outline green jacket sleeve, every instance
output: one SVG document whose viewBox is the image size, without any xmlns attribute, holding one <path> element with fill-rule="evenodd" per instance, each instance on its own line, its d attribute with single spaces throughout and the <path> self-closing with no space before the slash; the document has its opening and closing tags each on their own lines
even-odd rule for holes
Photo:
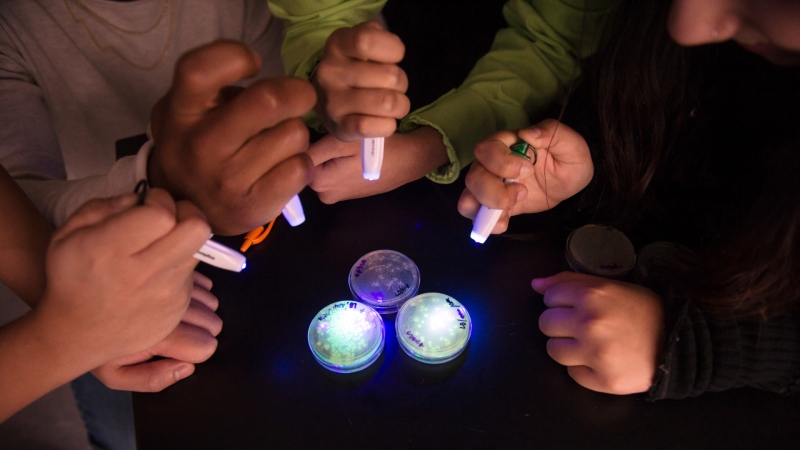
<svg viewBox="0 0 800 450">
<path fill-rule="evenodd" d="M 456 180 L 461 169 L 473 161 L 473 147 L 481 139 L 498 130 L 523 128 L 529 125 L 531 117 L 542 112 L 557 100 L 572 79 L 579 74 L 575 66 L 578 58 L 587 56 L 594 51 L 605 16 L 614 0 L 509 0 L 504 7 L 503 13 L 509 27 L 498 32 L 489 53 L 481 58 L 460 87 L 446 94 L 433 103 L 409 114 L 400 124 L 399 132 L 407 132 L 424 125 L 432 126 L 441 133 L 451 162 L 428 174 L 428 178 L 438 183 L 450 183 Z"/>
<path fill-rule="evenodd" d="M 350 27 L 371 19 L 383 8 L 387 0 L 268 0 L 268 5 L 273 15 L 284 21 L 284 41 L 282 45 L 281 54 L 286 73 L 306 80 L 310 79 L 321 57 L 328 36 L 337 28 Z M 322 129 L 321 121 L 312 111 L 303 118 L 308 125 L 320 130 Z"/>
</svg>

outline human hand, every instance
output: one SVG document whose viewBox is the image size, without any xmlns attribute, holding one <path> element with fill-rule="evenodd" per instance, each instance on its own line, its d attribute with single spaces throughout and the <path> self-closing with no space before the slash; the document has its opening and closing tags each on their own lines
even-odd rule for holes
<svg viewBox="0 0 800 450">
<path fill-rule="evenodd" d="M 192 288 L 192 272 L 197 263 L 193 256 L 206 240 L 210 231 L 201 212 L 189 202 L 176 202 L 162 189 L 152 189 L 142 206 L 137 206 L 137 195 L 130 194 L 105 200 L 93 200 L 84 205 L 54 234 L 46 255 L 46 287 L 44 297 L 33 313 L 40 319 L 42 339 L 71 360 L 83 362 L 85 367 L 96 367 L 112 359 L 151 348 L 173 331 L 189 307 Z"/>
<path fill-rule="evenodd" d="M 533 289 L 544 296 L 544 303 L 548 307 L 539 318 L 539 329 L 550 338 L 547 343 L 547 352 L 557 362 L 566 366 L 569 374 L 577 383 L 591 390 L 614 394 L 627 394 L 645 392 L 650 388 L 656 373 L 657 361 L 664 345 L 665 335 L 663 320 L 664 312 L 661 298 L 650 290 L 641 286 L 573 272 L 563 272 L 551 277 L 532 280 Z"/>
<path fill-rule="evenodd" d="M 328 131 L 342 141 L 348 142 L 367 137 L 386 137 L 392 135 L 396 128 L 396 120 L 408 115 L 411 103 L 405 93 L 408 87 L 408 80 L 404 71 L 397 64 L 403 59 L 405 48 L 399 37 L 385 30 L 376 22 L 368 21 L 349 28 L 341 28 L 333 32 L 328 38 L 321 58 L 312 81 L 316 89 L 318 101 L 314 108 Z"/>
<path fill-rule="evenodd" d="M 191 304 L 178 325 L 167 337 L 152 348 L 116 359 L 95 369 L 91 372 L 108 387 L 114 389 L 141 392 L 157 392 L 191 375 L 195 369 L 195 364 L 203 362 L 212 356 L 217 347 L 216 337 L 222 329 L 222 321 L 215 313 L 219 304 L 218 300 L 210 291 L 212 284 L 211 280 L 194 271 L 194 285 Z M 164 358 L 150 361 L 155 356 Z"/>
<path fill-rule="evenodd" d="M 506 231 L 510 216 L 545 211 L 581 191 L 592 179 L 594 169 L 587 143 L 582 136 L 569 127 L 552 119 L 548 119 L 538 124 L 517 132 L 503 131 L 495 133 L 477 144 L 474 151 L 476 159 L 472 164 L 465 180 L 466 186 L 458 202 L 458 209 L 461 215 L 474 220 L 481 206 L 505 210 L 491 233 L 496 234 Z M 519 137 L 535 148 L 538 155 L 536 165 L 510 152 L 509 147 L 518 141 Z M 513 179 L 518 181 L 506 185 L 500 178 Z"/>
<path fill-rule="evenodd" d="M 260 56 L 242 44 L 231 41 L 218 41 L 185 53 L 178 61 L 172 86 L 167 94 L 156 103 L 151 116 L 151 127 L 155 146 L 148 165 L 148 178 L 152 186 L 165 188 L 177 198 L 190 200 L 202 210 L 215 233 L 226 235 L 240 234 L 268 222 L 279 214 L 288 201 L 311 180 L 313 166 L 305 153 L 308 143 L 308 131 L 299 117 L 313 107 L 316 97 L 312 86 L 305 81 L 288 77 L 259 80 L 234 95 L 228 85 L 258 73 L 261 63 Z"/>
<path fill-rule="evenodd" d="M 385 139 L 383 166 L 379 180 L 368 181 L 363 178 L 360 145 L 358 141 L 347 143 L 340 141 L 329 134 L 310 146 L 308 153 L 315 165 L 314 174 L 310 187 L 316 191 L 321 201 L 330 204 L 343 200 L 365 197 L 390 191 L 400 186 L 420 178 L 449 161 L 441 134 L 432 127 L 425 126 L 411 132 L 395 134 Z"/>
</svg>

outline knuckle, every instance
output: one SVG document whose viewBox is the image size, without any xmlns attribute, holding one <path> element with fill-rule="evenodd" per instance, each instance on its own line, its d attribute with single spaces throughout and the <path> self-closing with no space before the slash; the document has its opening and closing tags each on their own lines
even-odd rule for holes
<svg viewBox="0 0 800 450">
<path fill-rule="evenodd" d="M 278 109 L 280 105 L 279 99 L 271 84 L 265 83 L 259 83 L 253 87 L 252 91 L 253 101 L 258 105 L 260 109 L 272 111 Z"/>
<path fill-rule="evenodd" d="M 393 91 L 383 92 L 380 103 L 382 108 L 384 112 L 389 113 L 393 112 L 398 104 L 398 98 L 399 94 Z"/>
<path fill-rule="evenodd" d="M 372 33 L 365 29 L 359 29 L 355 36 L 353 40 L 354 50 L 356 54 L 360 57 L 365 57 L 369 55 L 373 44 L 373 38 Z"/>
</svg>

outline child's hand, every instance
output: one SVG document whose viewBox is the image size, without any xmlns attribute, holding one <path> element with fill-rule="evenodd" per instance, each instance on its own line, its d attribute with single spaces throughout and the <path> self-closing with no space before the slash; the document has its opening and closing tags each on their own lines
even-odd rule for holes
<svg viewBox="0 0 800 450">
<path fill-rule="evenodd" d="M 176 199 L 187 199 L 198 205 L 217 234 L 230 235 L 244 233 L 275 218 L 290 199 L 307 185 L 312 175 L 312 165 L 305 153 L 308 145 L 308 130 L 299 117 L 312 108 L 316 99 L 313 85 L 297 78 L 285 77 L 257 80 L 234 96 L 229 85 L 258 74 L 261 64 L 260 57 L 241 43 L 230 41 L 218 41 L 185 53 L 176 64 L 174 79 L 170 91 L 155 104 L 151 116 L 151 125 L 155 146 L 148 163 L 149 182 L 152 186 L 167 189 Z"/>
<path fill-rule="evenodd" d="M 656 373 L 657 362 L 664 345 L 663 303 L 660 297 L 650 290 L 640 286 L 572 272 L 564 272 L 552 277 L 532 280 L 532 288 L 544 296 L 544 303 L 548 307 L 539 318 L 539 329 L 550 338 L 547 343 L 548 354 L 557 362 L 568 367 L 568 373 L 577 383 L 591 390 L 614 394 L 628 394 L 648 391 Z"/>
<path fill-rule="evenodd" d="M 399 133 L 386 138 L 384 159 L 380 179 L 371 181 L 365 180 L 362 175 L 360 141 L 345 143 L 330 135 L 324 137 L 310 146 L 308 153 L 315 165 L 315 176 L 309 186 L 317 192 L 321 201 L 330 204 L 343 200 L 365 197 L 390 191 L 405 184 L 418 179 L 440 166 L 448 162 L 448 156 L 440 133 L 431 127 L 425 126 L 408 133 Z"/>
<path fill-rule="evenodd" d="M 211 280 L 194 271 L 194 284 L 191 303 L 178 326 L 163 340 L 150 349 L 130 355 L 124 356 L 94 369 L 92 373 L 107 386 L 114 389 L 142 392 L 158 392 L 192 374 L 195 369 L 195 364 L 207 361 L 218 347 L 216 337 L 222 329 L 222 321 L 215 313 L 220 302 L 210 291 L 212 284 Z M 163 358 L 153 361 L 148 361 L 155 356 Z"/>
<path fill-rule="evenodd" d="M 197 263 L 193 256 L 208 237 L 210 230 L 202 214 L 195 206 L 187 202 L 175 203 L 164 190 L 152 189 L 143 206 L 136 206 L 137 195 L 131 194 L 107 200 L 94 200 L 81 207 L 53 236 L 46 258 L 47 285 L 43 299 L 34 312 L 42 320 L 44 337 L 64 354 L 81 360 L 91 367 L 96 367 L 110 360 L 151 348 L 170 334 L 187 313 L 193 288 L 192 272 Z"/>
<path fill-rule="evenodd" d="M 549 119 L 518 132 L 500 131 L 478 143 L 475 148 L 475 159 L 466 177 L 466 187 L 458 203 L 458 210 L 463 216 L 474 219 L 482 205 L 495 209 L 501 209 L 505 211 L 492 232 L 501 233 L 507 229 L 509 216 L 545 211 L 581 191 L 591 181 L 594 171 L 588 145 L 581 135 L 562 123 Z M 509 147 L 517 142 L 518 138 L 523 139 L 536 149 L 538 159 L 535 165 L 511 152 Z M 506 186 L 500 178 L 519 180 Z"/>
<path fill-rule="evenodd" d="M 318 101 L 314 109 L 318 113 L 327 129 L 341 141 L 348 142 L 366 137 L 384 137 L 392 135 L 396 128 L 396 120 L 406 116 L 410 109 L 410 101 L 405 95 L 408 85 L 407 75 L 397 64 L 403 59 L 405 48 L 399 37 L 383 29 L 378 23 L 370 21 L 362 23 L 351 28 L 341 28 L 333 32 L 327 40 L 323 54 L 312 81 L 317 91 Z"/>
</svg>

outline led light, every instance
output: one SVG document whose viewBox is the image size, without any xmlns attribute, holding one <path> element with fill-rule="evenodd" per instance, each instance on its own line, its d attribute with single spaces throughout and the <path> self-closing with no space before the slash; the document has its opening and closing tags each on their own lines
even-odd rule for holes
<svg viewBox="0 0 800 450">
<path fill-rule="evenodd" d="M 406 301 L 417 293 L 420 282 L 420 275 L 419 270 L 412 260 L 398 252 L 390 250 L 378 250 L 369 253 L 360 258 L 353 266 L 350 271 L 348 283 L 354 298 L 367 304 L 382 314 L 393 313 Z"/>
<path fill-rule="evenodd" d="M 465 307 L 452 297 L 438 293 L 426 293 L 415 297 L 405 302 L 398 312 L 395 323 L 397 336 L 400 346 L 408 355 L 417 360 L 425 363 L 434 364 L 444 363 L 452 360 L 462 353 L 470 338 L 472 329 L 471 319 Z"/>
<path fill-rule="evenodd" d="M 380 315 L 370 307 L 359 302 L 353 301 L 340 301 L 327 306 L 320 311 L 311 323 L 308 330 L 308 343 L 314 357 L 322 366 L 331 371 L 339 373 L 350 373 L 359 371 L 371 365 L 380 355 L 384 347 L 385 339 L 385 328 Z"/>
</svg>

